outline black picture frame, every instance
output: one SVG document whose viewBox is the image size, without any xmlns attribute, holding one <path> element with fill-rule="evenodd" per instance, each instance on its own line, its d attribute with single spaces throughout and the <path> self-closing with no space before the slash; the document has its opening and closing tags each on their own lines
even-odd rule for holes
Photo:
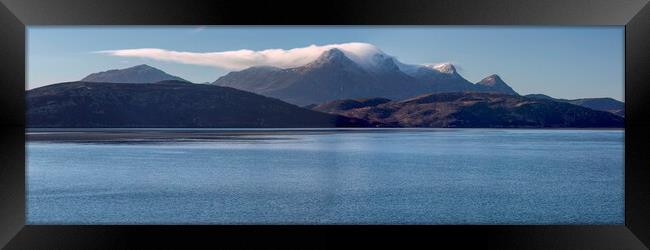
<svg viewBox="0 0 650 250">
<path fill-rule="evenodd" d="M 316 248 L 355 241 L 378 244 L 422 244 L 507 249 L 648 249 L 650 239 L 650 110 L 644 107 L 644 101 L 650 98 L 650 7 L 647 0 L 608 1 L 604 0 L 573 0 L 569 1 L 509 0 L 476 1 L 460 0 L 434 1 L 411 0 L 337 1 L 227 1 L 115 0 L 111 1 L 89 0 L 0 0 L 0 126 L 3 132 L 0 153 L 0 245 L 8 249 L 91 249 L 104 248 L 185 247 L 190 244 L 218 247 L 226 243 L 243 247 L 255 244 L 266 247 L 281 244 L 307 243 Z M 545 25 L 625 25 L 625 225 L 590 225 L 430 226 L 146 226 L 81 226 L 25 225 L 25 113 L 24 106 L 26 59 L 26 25 L 176 25 L 188 25 Z"/>
</svg>

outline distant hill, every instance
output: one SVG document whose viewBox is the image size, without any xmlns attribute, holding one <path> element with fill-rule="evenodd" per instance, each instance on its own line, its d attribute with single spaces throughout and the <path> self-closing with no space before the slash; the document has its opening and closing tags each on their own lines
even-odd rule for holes
<svg viewBox="0 0 650 250">
<path fill-rule="evenodd" d="M 374 97 L 383 97 L 393 99 L 402 99 L 426 93 L 453 92 L 475 92 L 498 93 L 519 95 L 497 75 L 492 75 L 475 84 L 463 78 L 457 71 L 454 65 L 448 63 L 436 65 L 411 65 L 403 64 L 393 57 L 382 52 L 377 48 L 369 44 L 362 44 L 369 52 L 362 55 L 356 55 L 352 52 L 337 48 L 333 48 L 323 52 L 317 59 L 305 65 L 293 68 L 259 67 L 252 67 L 239 71 L 231 72 L 214 81 L 214 85 L 231 87 L 264 95 L 277 98 L 301 106 L 335 100 Z"/>
<path fill-rule="evenodd" d="M 513 89 L 500 78 L 500 76 L 493 74 L 483 79 L 476 84 L 479 86 L 484 90 L 480 92 L 497 93 L 501 93 L 513 95 L 519 95 Z"/>
<path fill-rule="evenodd" d="M 525 97 L 540 99 L 553 100 L 561 102 L 565 102 L 589 108 L 596 110 L 605 111 L 624 117 L 625 110 L 625 106 L 624 102 L 619 101 L 612 98 L 585 98 L 569 100 L 567 99 L 560 99 L 541 94 L 530 94 Z"/>
<path fill-rule="evenodd" d="M 624 121 L 622 117 L 607 112 L 594 110 L 569 103 L 502 94 L 486 93 L 439 93 L 437 94 L 428 94 L 401 101 L 388 101 L 380 98 L 360 100 L 339 100 L 318 105 L 312 109 L 314 110 L 367 120 L 370 122 L 399 127 L 481 127 L 504 128 L 550 128 L 573 127 L 577 128 L 598 127 L 624 127 Z"/>
<path fill-rule="evenodd" d="M 279 100 L 231 88 L 200 84 L 193 84 L 181 81 L 162 81 L 164 82 L 147 84 L 80 82 L 71 82 L 55 84 L 26 91 L 27 127 L 35 128 L 50 127 L 75 128 L 146 127 L 229 127 L 254 128 L 261 127 L 267 128 L 276 127 L 365 127 L 369 124 L 362 120 L 317 112 L 292 105 Z"/>
<path fill-rule="evenodd" d="M 115 69 L 91 74 L 80 80 L 83 82 L 99 82 L 122 83 L 153 83 L 167 80 L 182 81 L 187 81 L 179 77 L 168 74 L 163 71 L 145 64 L 123 69 Z"/>
</svg>

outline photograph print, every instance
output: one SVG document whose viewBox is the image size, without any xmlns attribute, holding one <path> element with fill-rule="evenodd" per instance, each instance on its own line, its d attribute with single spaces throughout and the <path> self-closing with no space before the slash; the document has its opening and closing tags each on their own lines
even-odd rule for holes
<svg viewBox="0 0 650 250">
<path fill-rule="evenodd" d="M 27 224 L 92 224 L 96 225 L 135 224 L 266 224 L 277 225 L 312 224 L 360 225 L 374 224 L 479 225 L 624 224 L 624 26 L 565 26 L 561 27 L 495 26 L 31 26 L 27 27 L 26 146 Z"/>
</svg>

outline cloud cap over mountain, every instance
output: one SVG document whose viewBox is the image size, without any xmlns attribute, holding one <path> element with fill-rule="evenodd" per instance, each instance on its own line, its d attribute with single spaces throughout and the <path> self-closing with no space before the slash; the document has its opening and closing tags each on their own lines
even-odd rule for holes
<svg viewBox="0 0 650 250">
<path fill-rule="evenodd" d="M 96 51 L 95 53 L 106 54 L 114 56 L 125 57 L 145 58 L 162 61 L 196 65 L 210 66 L 232 70 L 239 70 L 255 66 L 272 66 L 282 68 L 290 68 L 302 66 L 315 60 L 324 52 L 334 48 L 340 49 L 352 60 L 361 65 L 367 66 L 371 66 L 372 62 L 372 55 L 383 54 L 376 46 L 366 43 L 353 42 L 348 43 L 321 45 L 312 45 L 305 47 L 289 49 L 269 49 L 256 51 L 247 49 L 216 52 L 189 52 L 169 50 L 157 48 L 144 48 L 113 50 Z"/>
</svg>

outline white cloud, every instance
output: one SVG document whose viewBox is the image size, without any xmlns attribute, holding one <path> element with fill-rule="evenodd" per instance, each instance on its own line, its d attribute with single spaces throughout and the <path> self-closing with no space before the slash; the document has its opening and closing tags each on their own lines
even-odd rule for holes
<svg viewBox="0 0 650 250">
<path fill-rule="evenodd" d="M 352 60 L 363 65 L 371 63 L 371 55 L 382 53 L 378 48 L 371 44 L 365 43 L 346 43 L 342 44 L 332 44 L 319 46 L 315 45 L 300 48 L 288 49 L 271 49 L 256 51 L 243 49 L 241 50 L 214 52 L 188 52 L 168 50 L 156 48 L 145 48 L 114 50 L 97 51 L 96 53 L 107 54 L 112 56 L 125 57 L 145 58 L 162 61 L 196 65 L 210 66 L 220 68 L 232 70 L 239 70 L 254 66 L 271 66 L 283 68 L 288 68 L 302 66 L 314 60 L 324 52 L 333 48 L 337 48 L 341 50 Z"/>
</svg>

